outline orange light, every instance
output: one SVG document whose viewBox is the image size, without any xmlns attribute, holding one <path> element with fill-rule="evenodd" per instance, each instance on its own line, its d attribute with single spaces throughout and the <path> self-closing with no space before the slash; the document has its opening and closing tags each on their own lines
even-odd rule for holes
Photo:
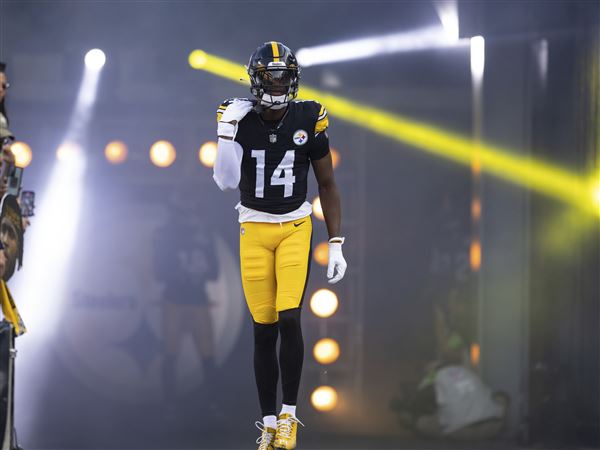
<svg viewBox="0 0 600 450">
<path fill-rule="evenodd" d="M 470 253 L 470 266 L 472 271 L 479 271 L 481 266 L 482 256 L 482 252 L 481 245 L 478 239 L 471 242 Z"/>
<path fill-rule="evenodd" d="M 313 200 L 312 205 L 313 214 L 320 220 L 324 220 L 323 210 L 322 209 L 320 199 L 318 196 Z"/>
<path fill-rule="evenodd" d="M 150 158 L 153 164 L 159 167 L 169 167 L 175 161 L 176 157 L 176 151 L 174 147 L 170 142 L 164 140 L 160 140 L 153 144 L 150 150 Z"/>
<path fill-rule="evenodd" d="M 314 408 L 319 411 L 327 412 L 333 410 L 337 406 L 338 400 L 338 395 L 335 389 L 329 386 L 322 386 L 313 391 L 311 398 L 311 402 Z"/>
<path fill-rule="evenodd" d="M 330 151 L 331 151 L 332 161 L 333 168 L 336 169 L 339 165 L 341 161 L 341 157 L 339 151 L 338 151 L 335 149 L 331 148 Z"/>
<path fill-rule="evenodd" d="M 120 164 L 126 161 L 128 153 L 128 149 L 125 143 L 121 141 L 111 141 L 105 148 L 105 157 L 110 163 L 115 165 Z"/>
<path fill-rule="evenodd" d="M 313 257 L 317 263 L 323 266 L 327 266 L 329 259 L 329 246 L 328 242 L 321 242 L 316 247 L 313 252 Z"/>
<path fill-rule="evenodd" d="M 475 343 L 472 343 L 470 351 L 470 357 L 472 366 L 475 367 L 479 366 L 480 360 L 480 348 L 479 344 Z"/>
<path fill-rule="evenodd" d="M 473 220 L 479 220 L 481 217 L 481 203 L 480 199 L 473 199 L 471 205 L 471 212 Z"/>
<path fill-rule="evenodd" d="M 202 164 L 207 167 L 212 168 L 215 162 L 217 154 L 217 143 L 213 141 L 205 142 L 201 147 L 199 151 L 199 159 Z"/>
<path fill-rule="evenodd" d="M 335 293 L 328 289 L 321 289 L 316 291 L 311 298 L 310 305 L 311 309 L 316 316 L 323 318 L 327 318 L 333 315 L 337 310 L 339 303 L 338 299 Z"/>
<path fill-rule="evenodd" d="M 471 160 L 471 172 L 475 175 L 479 175 L 481 172 L 481 157 L 480 150 L 478 147 L 473 153 L 473 157 Z"/>
<path fill-rule="evenodd" d="M 318 341 L 315 345 L 313 351 L 313 355 L 316 360 L 321 364 L 331 364 L 335 362 L 339 357 L 340 353 L 340 347 L 337 341 L 329 338 L 325 338 Z"/>
<path fill-rule="evenodd" d="M 19 141 L 13 143 L 10 147 L 10 149 L 13 154 L 15 158 L 15 166 L 22 168 L 26 168 L 31 163 L 32 159 L 32 151 L 30 147 L 26 143 Z"/>
</svg>

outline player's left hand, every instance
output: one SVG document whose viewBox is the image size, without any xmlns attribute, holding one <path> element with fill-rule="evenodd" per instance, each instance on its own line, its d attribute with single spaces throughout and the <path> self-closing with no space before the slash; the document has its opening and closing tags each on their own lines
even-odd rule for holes
<svg viewBox="0 0 600 450">
<path fill-rule="evenodd" d="M 334 284 L 340 281 L 344 277 L 347 266 L 347 264 L 344 258 L 342 250 L 342 245 L 344 241 L 344 238 L 331 238 L 329 244 L 329 258 L 327 274 L 328 281 L 330 284 Z"/>
</svg>

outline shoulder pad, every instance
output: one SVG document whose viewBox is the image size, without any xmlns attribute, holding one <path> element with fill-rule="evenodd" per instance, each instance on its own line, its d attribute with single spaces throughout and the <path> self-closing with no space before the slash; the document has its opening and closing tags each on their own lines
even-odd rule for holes
<svg viewBox="0 0 600 450">
<path fill-rule="evenodd" d="M 328 114 L 326 108 L 322 105 L 316 102 L 315 103 L 319 108 L 319 110 L 316 122 L 315 129 L 315 135 L 325 131 L 329 127 Z"/>
</svg>

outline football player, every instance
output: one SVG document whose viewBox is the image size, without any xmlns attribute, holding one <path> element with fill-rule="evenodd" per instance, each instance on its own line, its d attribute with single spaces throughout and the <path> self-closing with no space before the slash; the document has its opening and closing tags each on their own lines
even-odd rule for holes
<svg viewBox="0 0 600 450">
<path fill-rule="evenodd" d="M 347 266 L 342 253 L 340 196 L 335 182 L 327 134 L 328 116 L 325 107 L 314 101 L 294 101 L 298 91 L 300 72 L 295 55 L 280 42 L 267 42 L 257 48 L 251 56 L 247 67 L 254 99 L 233 99 L 225 101 L 217 110 L 218 132 L 218 150 L 213 179 L 222 190 L 240 188 L 241 200 L 236 207 L 239 213 L 241 275 L 245 296 L 254 324 L 254 369 L 263 422 L 256 423 L 262 433 L 258 440 L 259 450 L 294 449 L 298 424 L 302 425 L 296 416 L 296 405 L 303 363 L 304 347 L 301 326 L 301 308 L 310 267 L 312 229 L 311 204 L 306 201 L 308 172 L 311 164 L 318 183 L 320 198 L 329 236 L 329 258 L 327 274 L 330 283 L 336 283 L 343 278 Z M 280 414 L 276 417 L 277 387 L 281 370 L 283 404 Z M 279 357 L 275 349 L 279 335 L 281 339 Z"/>
</svg>

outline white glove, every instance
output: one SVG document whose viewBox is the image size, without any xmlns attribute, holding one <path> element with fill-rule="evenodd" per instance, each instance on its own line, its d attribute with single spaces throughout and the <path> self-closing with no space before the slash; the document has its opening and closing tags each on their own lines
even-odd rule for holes
<svg viewBox="0 0 600 450">
<path fill-rule="evenodd" d="M 234 139 L 238 128 L 238 124 L 245 116 L 249 111 L 253 109 L 254 105 L 251 101 L 243 99 L 235 99 L 232 103 L 228 105 L 225 111 L 224 111 L 218 124 L 217 134 L 222 137 Z"/>
<path fill-rule="evenodd" d="M 344 277 L 347 266 L 347 264 L 343 256 L 342 249 L 342 245 L 345 239 L 345 238 L 336 237 L 329 240 L 329 259 L 327 273 L 328 283 L 334 284 L 340 281 Z"/>
</svg>

